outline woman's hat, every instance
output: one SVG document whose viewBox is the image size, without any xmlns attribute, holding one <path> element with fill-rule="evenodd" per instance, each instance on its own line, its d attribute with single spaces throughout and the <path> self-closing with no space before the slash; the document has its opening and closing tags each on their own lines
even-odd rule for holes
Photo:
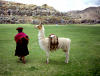
<svg viewBox="0 0 100 76">
<path fill-rule="evenodd" d="M 21 27 L 17 27 L 19 28 L 16 28 L 16 30 L 20 30 L 24 28 Z"/>
</svg>

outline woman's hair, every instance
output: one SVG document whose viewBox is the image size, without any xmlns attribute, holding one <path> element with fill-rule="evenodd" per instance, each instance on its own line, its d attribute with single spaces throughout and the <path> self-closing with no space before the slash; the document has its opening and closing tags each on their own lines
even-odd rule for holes
<svg viewBox="0 0 100 76">
<path fill-rule="evenodd" d="M 19 34 L 21 31 L 22 33 L 22 29 L 18 29 Z"/>
</svg>

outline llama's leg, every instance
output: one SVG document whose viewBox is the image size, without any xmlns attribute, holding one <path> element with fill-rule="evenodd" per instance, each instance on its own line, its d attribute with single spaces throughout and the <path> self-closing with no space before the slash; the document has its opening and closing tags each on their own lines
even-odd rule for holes
<svg viewBox="0 0 100 76">
<path fill-rule="evenodd" d="M 69 57 L 69 51 L 67 51 L 65 52 L 66 58 L 65 63 L 68 63 Z"/>
<path fill-rule="evenodd" d="M 47 58 L 46 64 L 47 63 L 49 63 L 49 52 L 46 52 Z"/>
</svg>

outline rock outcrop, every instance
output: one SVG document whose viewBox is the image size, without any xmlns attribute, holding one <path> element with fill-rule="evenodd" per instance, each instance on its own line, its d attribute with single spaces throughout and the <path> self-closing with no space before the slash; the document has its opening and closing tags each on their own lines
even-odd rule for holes
<svg viewBox="0 0 100 76">
<path fill-rule="evenodd" d="M 16 24 L 20 23 L 24 24 L 26 23 L 39 24 L 39 22 L 42 22 L 44 24 L 62 24 L 60 25 L 69 24 L 79 24 L 83 21 L 80 20 L 84 20 L 80 18 L 82 17 L 73 15 L 71 13 L 63 12 L 61 12 L 57 10 L 52 7 L 47 5 L 48 4 L 43 4 L 42 6 L 38 6 L 31 4 L 30 5 L 19 3 L 14 2 L 6 1 L 1 0 L 0 3 L 0 22 L 1 24 L 5 23 L 8 24 L 6 23 Z M 91 22 L 90 20 L 89 22 Z"/>
</svg>

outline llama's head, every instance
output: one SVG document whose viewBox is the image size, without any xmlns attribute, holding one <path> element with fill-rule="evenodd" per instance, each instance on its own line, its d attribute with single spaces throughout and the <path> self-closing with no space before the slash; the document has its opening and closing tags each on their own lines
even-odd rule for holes
<svg viewBox="0 0 100 76">
<path fill-rule="evenodd" d="M 34 28 L 39 29 L 43 28 L 42 27 L 42 23 L 40 23 L 40 24 L 35 26 Z"/>
</svg>

